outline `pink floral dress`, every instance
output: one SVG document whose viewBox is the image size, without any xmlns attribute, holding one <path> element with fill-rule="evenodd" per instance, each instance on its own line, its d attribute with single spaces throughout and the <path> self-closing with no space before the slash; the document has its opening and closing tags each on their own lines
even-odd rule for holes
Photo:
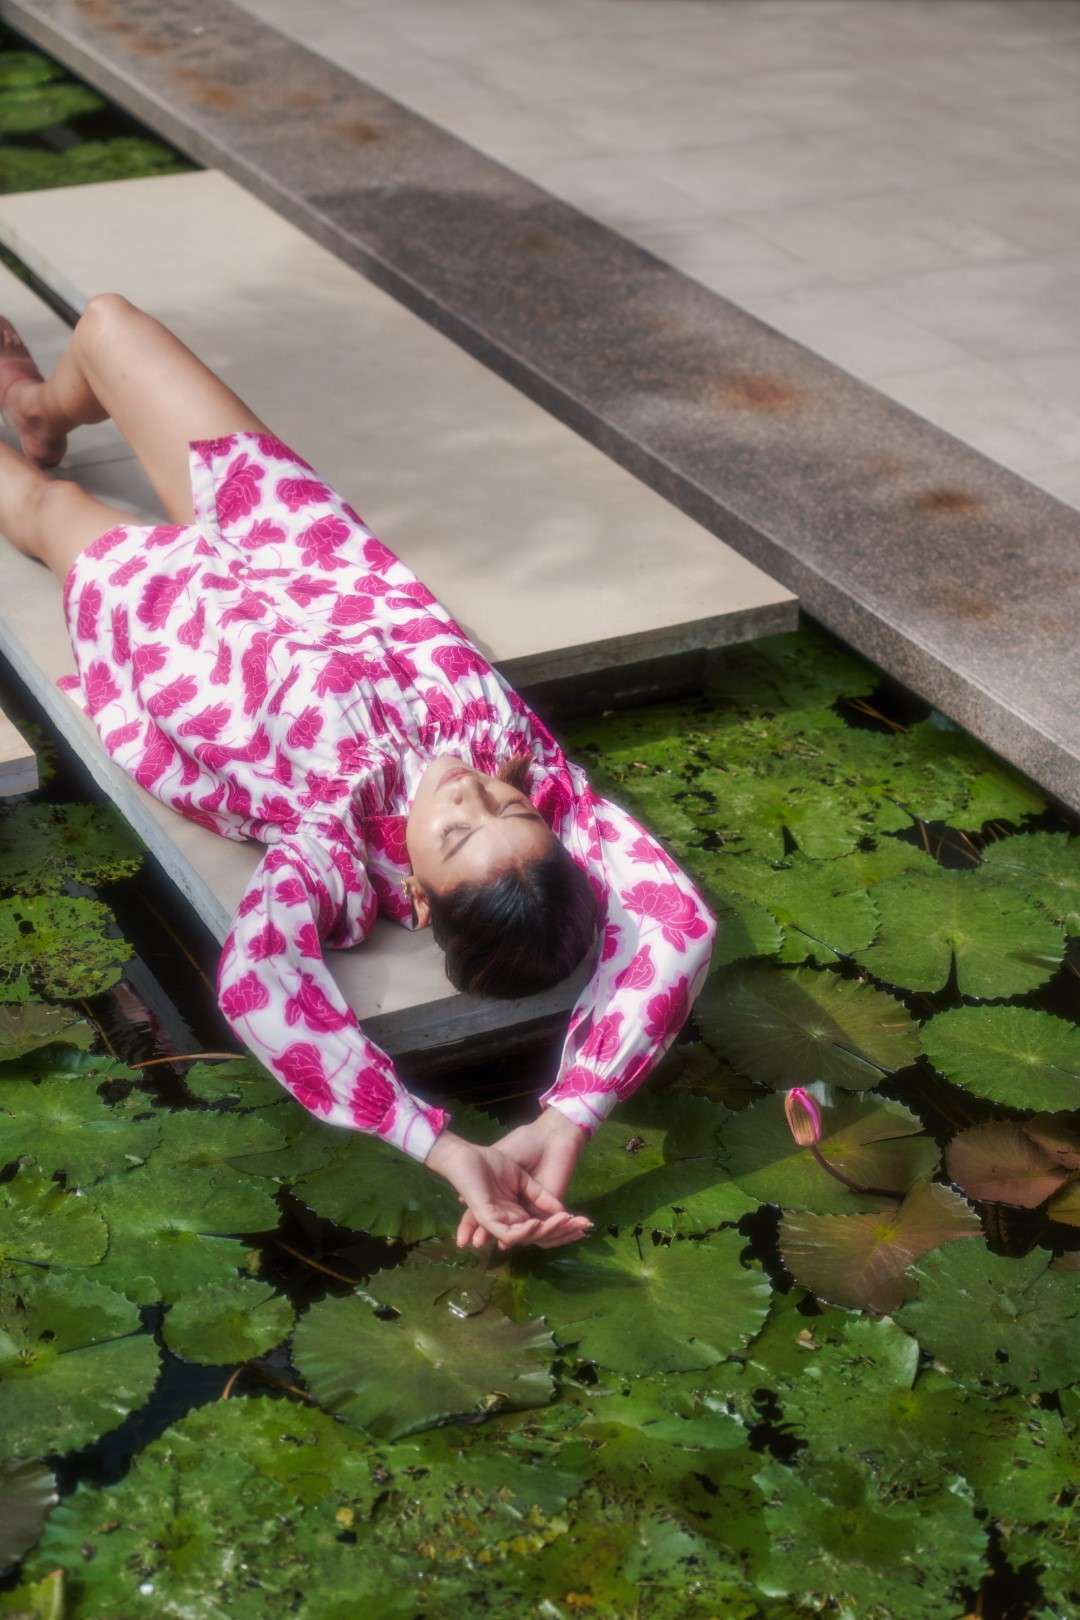
<svg viewBox="0 0 1080 1620">
<path fill-rule="evenodd" d="M 588 873 L 605 912 L 596 966 L 573 1011 L 557 1078 L 538 1100 L 558 1108 L 590 1134 L 616 1103 L 636 1089 L 679 1031 L 706 974 L 716 925 L 694 886 L 652 837 L 621 808 L 595 794 L 540 720 L 494 670 L 431 593 L 303 459 L 273 436 L 242 432 L 188 446 L 195 516 L 191 525 L 117 526 L 87 545 L 66 577 L 63 602 L 79 673 L 59 682 L 91 717 L 111 758 L 165 804 L 218 834 L 267 846 L 224 941 L 216 979 L 221 1009 L 235 1033 L 306 1109 L 332 1124 L 377 1134 L 422 1161 L 451 1115 L 409 1094 L 389 1057 L 366 1037 L 324 963 L 323 951 L 361 943 L 379 914 L 413 926 L 400 878 L 409 872 L 403 827 L 418 781 L 431 758 L 448 753 L 489 774 L 516 751 L 530 755 L 529 796 L 572 856 Z"/>
</svg>

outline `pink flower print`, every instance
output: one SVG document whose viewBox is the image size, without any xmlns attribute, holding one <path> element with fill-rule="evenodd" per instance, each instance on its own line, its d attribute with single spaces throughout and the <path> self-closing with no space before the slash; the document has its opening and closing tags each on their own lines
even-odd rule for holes
<svg viewBox="0 0 1080 1620">
<path fill-rule="evenodd" d="M 605 923 L 604 936 L 600 960 L 605 963 L 617 954 L 620 946 L 621 930 L 618 925 L 611 923 Z"/>
<path fill-rule="evenodd" d="M 434 722 L 446 724 L 454 721 L 455 715 L 453 703 L 445 692 L 433 687 L 421 694 L 427 709 L 426 719 L 430 722 Z"/>
<path fill-rule="evenodd" d="M 277 1064 L 298 1101 L 310 1111 L 325 1114 L 333 1108 L 333 1095 L 325 1074 L 318 1049 L 311 1043 L 295 1042 L 278 1055 Z"/>
<path fill-rule="evenodd" d="M 293 770 L 291 762 L 278 745 L 275 749 L 275 761 L 273 771 L 273 780 L 284 786 L 292 785 L 293 778 Z"/>
<path fill-rule="evenodd" d="M 319 597 L 336 592 L 337 588 L 332 580 L 304 574 L 296 577 L 286 588 L 286 594 L 299 606 L 303 608 L 310 607 Z"/>
<path fill-rule="evenodd" d="M 171 545 L 182 533 L 182 527 L 178 525 L 164 524 L 154 526 L 148 534 L 144 543 L 146 548 L 160 548 Z"/>
<path fill-rule="evenodd" d="M 180 675 L 169 682 L 150 697 L 146 705 L 147 711 L 154 716 L 167 717 L 197 694 L 199 689 L 197 680 L 191 675 Z"/>
<path fill-rule="evenodd" d="M 377 574 L 370 573 L 355 580 L 352 588 L 356 592 L 376 596 L 385 596 L 395 588 Z"/>
<path fill-rule="evenodd" d="M 406 818 L 400 815 L 377 815 L 365 819 L 364 832 L 370 846 L 386 855 L 388 860 L 407 870 L 410 865 L 405 838 Z"/>
<path fill-rule="evenodd" d="M 686 949 L 687 940 L 702 938 L 708 933 L 708 927 L 691 898 L 675 884 L 643 880 L 629 890 L 621 892 L 620 898 L 627 910 L 660 921 L 663 938 L 681 952 Z"/>
<path fill-rule="evenodd" d="M 135 648 L 132 661 L 134 679 L 137 685 L 146 677 L 156 673 L 167 664 L 167 651 L 161 643 L 144 643 Z"/>
<path fill-rule="evenodd" d="M 114 607 L 111 614 L 112 658 L 114 664 L 122 664 L 127 662 L 131 654 L 127 610 L 121 605 Z"/>
<path fill-rule="evenodd" d="M 148 721 L 144 738 L 144 752 L 134 775 L 140 786 L 149 789 L 174 760 L 177 751 L 173 743 L 154 721 Z"/>
<path fill-rule="evenodd" d="M 247 951 L 252 960 L 262 960 L 283 953 L 287 948 L 287 938 L 269 918 L 261 928 L 248 941 Z M 289 1018 L 288 1022 L 294 1022 Z"/>
<path fill-rule="evenodd" d="M 451 642 L 435 648 L 431 655 L 431 661 L 455 684 L 471 674 L 482 674 L 490 670 L 490 665 L 473 649 L 465 645 Z M 439 624 L 439 634 L 445 628 Z M 432 621 L 438 625 L 440 621 Z"/>
<path fill-rule="evenodd" d="M 364 673 L 364 661 L 355 655 L 345 652 L 334 652 L 329 655 L 314 683 L 315 695 L 324 696 L 329 692 L 343 694 L 352 690 L 362 678 Z"/>
<path fill-rule="evenodd" d="M 483 699 L 471 699 L 461 707 L 461 719 L 463 726 L 468 727 L 483 723 L 491 722 L 497 720 L 497 712 L 493 704 Z"/>
<path fill-rule="evenodd" d="M 372 596 L 349 594 L 338 597 L 330 617 L 330 622 L 336 626 L 348 626 L 369 621 L 373 617 L 374 603 Z"/>
<path fill-rule="evenodd" d="M 244 896 L 237 909 L 237 917 L 245 917 L 260 906 L 263 898 L 261 892 L 257 889 L 253 889 Z"/>
<path fill-rule="evenodd" d="M 574 806 L 574 796 L 572 788 L 561 776 L 553 773 L 547 775 L 531 794 L 532 802 L 548 822 L 554 831 L 558 832 L 566 816 Z"/>
<path fill-rule="evenodd" d="M 264 469 L 259 463 L 251 461 L 246 452 L 241 452 L 229 465 L 224 479 L 218 487 L 216 495 L 216 510 L 219 523 L 224 527 L 248 516 L 259 504 L 261 497 L 259 486 L 264 476 Z"/>
<path fill-rule="evenodd" d="M 280 881 L 276 886 L 274 892 L 275 898 L 285 906 L 307 903 L 309 898 L 308 891 L 303 882 L 297 877 L 288 877 Z"/>
<path fill-rule="evenodd" d="M 179 626 L 176 633 L 178 641 L 184 645 L 194 649 L 199 647 L 202 637 L 205 621 L 205 602 L 200 600 L 195 612 Z"/>
<path fill-rule="evenodd" d="M 290 461 L 312 470 L 309 463 L 303 458 L 283 443 L 276 435 L 268 434 L 257 434 L 256 440 L 260 453 L 272 460 L 281 460 Z"/>
<path fill-rule="evenodd" d="M 131 721 L 107 733 L 103 739 L 106 750 L 110 753 L 115 753 L 118 749 L 138 736 L 142 729 L 142 721 Z"/>
<path fill-rule="evenodd" d="M 173 796 L 171 801 L 174 806 L 184 817 L 204 827 L 208 830 L 216 833 L 220 832 L 220 827 L 214 817 L 195 805 L 191 793 L 183 794 L 178 793 Z"/>
<path fill-rule="evenodd" d="M 620 838 L 619 830 L 613 823 L 602 820 L 597 820 L 596 829 L 601 839 L 609 843 L 619 842 Z"/>
<path fill-rule="evenodd" d="M 306 790 L 301 796 L 301 802 L 308 806 L 319 804 L 331 804 L 341 799 L 349 790 L 349 783 L 342 777 L 328 777 L 325 773 L 310 771 L 305 774 Z"/>
<path fill-rule="evenodd" d="M 342 501 L 342 509 L 350 521 L 362 527 L 364 526 L 363 520 L 353 507 L 349 503 Z"/>
<path fill-rule="evenodd" d="M 392 650 L 388 648 L 386 652 L 387 668 L 403 683 L 415 682 L 418 676 L 418 671 L 415 661 L 403 650 Z"/>
<path fill-rule="evenodd" d="M 229 453 L 234 447 L 236 440 L 236 434 L 230 434 L 225 436 L 209 439 L 193 441 L 193 447 L 206 467 L 210 467 L 215 459 Z"/>
<path fill-rule="evenodd" d="M 626 966 L 617 976 L 614 983 L 616 989 L 626 989 L 643 990 L 653 983 L 657 972 L 653 964 L 649 944 L 644 944 Z"/>
<path fill-rule="evenodd" d="M 357 868 L 355 859 L 348 849 L 338 846 L 331 851 L 331 859 L 341 878 L 345 892 L 354 894 L 361 892 L 363 886 Z"/>
<path fill-rule="evenodd" d="M 113 549 L 127 537 L 127 528 L 123 526 L 116 526 L 104 532 L 83 548 L 85 555 L 97 559 L 103 556 Z"/>
<path fill-rule="evenodd" d="M 195 542 L 194 551 L 197 556 L 212 556 L 215 554 L 213 549 L 201 533 Z"/>
<path fill-rule="evenodd" d="M 97 585 L 90 581 L 84 586 L 80 596 L 76 626 L 76 636 L 82 640 L 96 640 L 98 617 L 102 602 L 102 593 Z"/>
<path fill-rule="evenodd" d="M 136 556 L 130 558 L 113 571 L 109 578 L 111 584 L 122 586 L 126 585 L 147 567 L 148 563 L 145 556 Z"/>
<path fill-rule="evenodd" d="M 210 810 L 215 810 L 219 808 L 225 792 L 225 782 L 219 782 L 213 789 L 204 794 L 198 802 L 203 807 Z M 255 903 L 258 902 L 259 897 L 256 893 Z M 247 910 L 252 909 L 249 904 Z"/>
<path fill-rule="evenodd" d="M 177 750 L 181 768 L 181 784 L 187 786 L 191 785 L 199 779 L 201 773 L 199 763 L 193 757 L 182 750 Z"/>
<path fill-rule="evenodd" d="M 265 598 L 248 589 L 244 589 L 239 600 L 224 611 L 221 616 L 221 623 L 224 627 L 236 621 L 257 621 L 265 618 L 269 606 Z"/>
<path fill-rule="evenodd" d="M 231 646 L 228 642 L 222 641 L 219 645 L 215 661 L 209 677 L 210 684 L 223 685 L 228 684 L 231 672 L 232 658 Z"/>
<path fill-rule="evenodd" d="M 268 1006 L 270 1001 L 269 991 L 253 970 L 248 970 L 223 991 L 219 997 L 220 1007 L 228 1019 L 239 1019 Z"/>
<path fill-rule="evenodd" d="M 286 539 L 285 529 L 268 518 L 255 520 L 243 536 L 239 537 L 239 542 L 245 549 L 254 550 L 268 544 L 280 543 Z"/>
<path fill-rule="evenodd" d="M 230 717 L 232 711 L 228 704 L 221 702 L 203 708 L 183 721 L 177 728 L 177 734 L 184 736 L 196 736 L 212 741 Z"/>
<path fill-rule="evenodd" d="M 197 565 L 192 564 L 185 567 L 173 575 L 161 574 L 152 575 L 144 585 L 137 610 L 139 621 L 151 629 L 159 629 L 164 626 L 177 599 L 197 570 Z"/>
<path fill-rule="evenodd" d="M 657 1043 L 662 1044 L 681 1029 L 689 1013 L 689 978 L 684 975 L 671 986 L 649 999 L 646 1005 L 646 1034 Z"/>
<path fill-rule="evenodd" d="M 275 495 L 291 512 L 295 512 L 305 505 L 332 499 L 331 491 L 325 484 L 314 478 L 279 479 L 275 487 Z"/>
<path fill-rule="evenodd" d="M 620 1098 L 624 1099 L 635 1091 L 644 1075 L 649 1071 L 652 1063 L 652 1058 L 650 1054 L 639 1054 L 631 1059 L 623 1073 L 616 1082 L 615 1089 Z"/>
<path fill-rule="evenodd" d="M 251 813 L 251 798 L 249 790 L 238 782 L 234 777 L 230 776 L 227 780 L 226 805 L 228 812 L 241 818 L 248 818 Z"/>
<path fill-rule="evenodd" d="M 571 1067 L 559 1078 L 557 1085 L 557 1094 L 563 1096 L 587 1096 L 593 1093 L 607 1089 L 606 1084 L 594 1071 L 585 1066 L 579 1064 Z"/>
<path fill-rule="evenodd" d="M 674 873 L 679 871 L 677 864 L 659 844 L 643 833 L 628 848 L 629 857 L 634 862 L 652 865 L 658 862 Z"/>
<path fill-rule="evenodd" d="M 443 636 L 445 632 L 445 626 L 442 621 L 430 615 L 420 615 L 393 627 L 390 632 L 391 638 L 395 641 L 410 645 L 416 645 Z"/>
<path fill-rule="evenodd" d="M 295 941 L 299 954 L 304 957 L 321 960 L 322 954 L 321 944 L 315 924 L 309 921 L 302 924 L 295 937 Z"/>
<path fill-rule="evenodd" d="M 83 684 L 87 711 L 92 717 L 108 704 L 120 696 L 120 691 L 105 660 L 95 660 L 88 667 L 83 677 Z"/>
<path fill-rule="evenodd" d="M 421 606 L 429 606 L 436 603 L 436 599 L 432 592 L 419 581 L 413 581 L 392 588 L 395 594 L 389 595 L 387 599 L 387 605 L 392 608 L 405 608 Z"/>
<path fill-rule="evenodd" d="M 298 678 L 300 673 L 300 666 L 295 664 L 287 676 L 277 686 L 267 705 L 267 712 L 275 715 L 279 713 L 285 698 L 292 686 Z"/>
<path fill-rule="evenodd" d="M 622 1011 L 615 1011 L 601 1017 L 594 1022 L 580 1050 L 580 1056 L 601 1064 L 608 1062 L 617 1054 L 619 1046 L 619 1031 L 623 1016 Z"/>
<path fill-rule="evenodd" d="M 241 657 L 240 664 L 241 678 L 245 693 L 244 713 L 249 716 L 256 714 L 268 694 L 267 668 L 269 635 L 265 632 L 256 632 Z"/>
<path fill-rule="evenodd" d="M 395 1090 L 382 1071 L 373 1065 L 367 1065 L 358 1073 L 348 1099 L 350 1115 L 357 1128 L 371 1132 L 376 1131 L 389 1110 L 396 1104 Z"/>
<path fill-rule="evenodd" d="M 378 573 L 384 573 L 398 562 L 396 555 L 375 537 L 370 537 L 364 541 L 363 554 L 365 561 L 371 569 Z"/>
<path fill-rule="evenodd" d="M 290 825 L 299 819 L 295 810 L 290 801 L 280 794 L 267 794 L 262 800 L 259 807 L 260 818 L 273 824 Z"/>
<path fill-rule="evenodd" d="M 323 727 L 324 717 L 318 708 L 308 705 L 291 724 L 286 734 L 286 745 L 290 748 L 307 749 L 313 747 Z"/>
<path fill-rule="evenodd" d="M 285 1021 L 291 1027 L 301 1020 L 307 1029 L 317 1032 L 335 1032 L 352 1025 L 353 1019 L 337 1010 L 326 994 L 310 974 L 302 973 L 300 989 L 285 1001 Z"/>
<path fill-rule="evenodd" d="M 349 538 L 350 530 L 348 524 L 340 518 L 332 515 L 326 515 L 316 520 L 298 535 L 297 543 L 301 550 L 301 560 L 307 566 L 330 567 L 338 566 L 344 561 L 335 555 L 337 547 Z"/>
</svg>

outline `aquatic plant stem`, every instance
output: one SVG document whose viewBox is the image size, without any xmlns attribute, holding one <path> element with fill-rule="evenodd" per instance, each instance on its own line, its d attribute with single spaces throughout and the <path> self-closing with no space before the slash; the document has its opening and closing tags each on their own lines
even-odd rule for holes
<svg viewBox="0 0 1080 1620">
<path fill-rule="evenodd" d="M 305 1255 L 279 1238 L 275 1238 L 276 1245 L 304 1263 L 321 1272 L 355 1288 L 359 1285 L 358 1280 L 347 1276 Z"/>
<path fill-rule="evenodd" d="M 214 1052 L 200 1052 L 191 1054 L 176 1054 L 140 1061 L 128 1066 L 133 1068 L 137 1068 L 191 1061 L 214 1060 L 234 1060 L 244 1055 L 235 1051 L 230 1053 Z"/>
<path fill-rule="evenodd" d="M 857 1182 L 829 1163 L 822 1154 L 817 1143 L 810 1143 L 809 1150 L 817 1163 L 825 1171 L 850 1189 L 862 1194 L 885 1197 L 896 1200 L 898 1196 L 897 1191 L 865 1186 Z"/>
</svg>

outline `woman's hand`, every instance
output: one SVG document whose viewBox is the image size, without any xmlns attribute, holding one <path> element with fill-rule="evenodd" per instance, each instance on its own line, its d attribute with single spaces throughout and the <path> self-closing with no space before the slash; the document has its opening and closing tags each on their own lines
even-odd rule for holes
<svg viewBox="0 0 1080 1620">
<path fill-rule="evenodd" d="M 561 1228 L 568 1218 L 560 1199 L 544 1188 L 519 1161 L 496 1148 L 479 1146 L 444 1129 L 432 1147 L 424 1162 L 454 1186 L 477 1230 L 484 1232 L 479 1247 L 493 1235 L 503 1249 L 542 1237 Z"/>
<path fill-rule="evenodd" d="M 570 1181 L 578 1158 L 587 1141 L 586 1133 L 556 1108 L 547 1107 L 530 1123 L 512 1130 L 495 1144 L 495 1149 L 514 1162 L 556 1201 L 554 1208 L 564 1212 L 558 1220 L 554 1216 L 526 1240 L 542 1247 L 553 1247 L 579 1240 L 593 1224 L 585 1217 L 564 1211 L 560 1199 Z M 470 1208 L 461 1219 L 457 1234 L 458 1246 L 484 1247 L 491 1232 Z M 500 1240 L 501 1249 L 508 1246 Z"/>
</svg>

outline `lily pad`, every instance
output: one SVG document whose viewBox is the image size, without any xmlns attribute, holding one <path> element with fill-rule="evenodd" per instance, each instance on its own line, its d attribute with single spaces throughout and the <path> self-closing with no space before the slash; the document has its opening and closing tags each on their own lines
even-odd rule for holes
<svg viewBox="0 0 1080 1620">
<path fill-rule="evenodd" d="M 64 1171 L 69 1186 L 87 1186 L 112 1173 L 143 1162 L 160 1139 L 161 1129 L 157 1117 L 132 1118 L 103 1099 L 90 1076 L 80 1075 L 45 1079 L 36 1084 L 27 1080 L 0 1078 L 0 1165 L 22 1156 L 32 1157 L 48 1174 Z M 149 1116 L 151 1106 L 144 1100 L 144 1109 Z"/>
<path fill-rule="evenodd" d="M 49 1266 L 82 1267 L 94 1265 L 101 1260 L 108 1246 L 108 1232 L 104 1219 L 89 1200 L 61 1187 L 33 1163 L 22 1162 L 13 1178 L 0 1183 L 0 1277 L 14 1266 Z"/>
<path fill-rule="evenodd" d="M 932 1173 L 939 1159 L 938 1145 L 922 1133 L 922 1122 L 902 1105 L 879 1097 L 843 1096 L 835 1105 L 822 1107 L 822 1136 L 817 1146 L 826 1161 L 862 1186 L 883 1189 L 889 1197 L 857 1192 L 834 1178 L 816 1162 L 810 1151 L 795 1144 L 785 1116 L 784 1098 L 777 1093 L 726 1119 L 721 1136 L 727 1151 L 727 1167 L 736 1183 L 760 1202 L 822 1214 L 891 1210 L 891 1195 L 902 1195 L 922 1176 Z"/>
<path fill-rule="evenodd" d="M 185 1294 L 167 1311 L 162 1330 L 164 1342 L 175 1354 L 190 1362 L 225 1365 L 261 1357 L 282 1342 L 292 1330 L 295 1315 L 289 1302 L 263 1281 L 237 1277 L 203 1285 Z"/>
<path fill-rule="evenodd" d="M 55 1570 L 40 1581 L 24 1583 L 9 1591 L 0 1593 L 0 1616 L 7 1616 L 9 1620 L 65 1620 L 64 1573 L 60 1570 Z"/>
<path fill-rule="evenodd" d="M 935 1068 L 948 1079 L 982 1097 L 1020 1109 L 1054 1110 L 1080 1108 L 1080 1028 L 1065 1019 L 1029 1008 L 997 1006 L 953 1008 L 929 1020 L 921 1030 L 922 1049 Z"/>
<path fill-rule="evenodd" d="M 914 1259 L 949 1240 L 983 1235 L 978 1217 L 962 1197 L 950 1188 L 919 1180 L 900 1203 L 879 1213 L 835 1216 L 798 1213 L 785 1215 L 780 1224 L 780 1250 L 782 1259 L 796 1281 L 826 1302 L 852 1309 L 870 1309 L 882 1313 L 894 1311 L 914 1290 L 904 1274 Z"/>
<path fill-rule="evenodd" d="M 152 1154 L 152 1168 L 154 1172 L 169 1168 L 210 1169 L 228 1166 L 238 1170 L 240 1157 L 282 1149 L 285 1143 L 285 1135 L 264 1114 L 242 1113 L 232 1114 L 221 1111 L 196 1111 L 191 1109 L 157 1113 L 162 1138 Z"/>
<path fill-rule="evenodd" d="M 1050 1254 L 1036 1250 L 1020 1259 L 997 1256 L 979 1243 L 950 1244 L 922 1258 L 909 1272 L 919 1292 L 896 1312 L 896 1319 L 959 1381 L 1016 1386 L 1023 1391 L 1052 1390 L 1080 1379 L 1080 1289 L 1071 1275 L 1050 1269 Z"/>
<path fill-rule="evenodd" d="M 868 945 L 877 931 L 878 915 L 873 899 L 860 887 L 854 886 L 851 877 L 838 862 L 814 860 L 795 854 L 782 865 L 772 865 L 748 856 L 702 855 L 694 863 L 695 873 L 701 873 L 712 893 L 740 895 L 763 906 L 781 925 L 785 934 L 778 959 L 788 963 L 800 963 L 811 959 L 829 964 Z"/>
<path fill-rule="evenodd" d="M 22 89 L 11 89 L 0 93 L 0 135 L 26 134 L 50 128 L 86 113 L 99 111 L 106 106 L 105 101 L 88 87 L 74 83 L 61 83 Z"/>
<path fill-rule="evenodd" d="M 713 969 L 753 957 L 777 955 L 783 944 L 783 930 L 774 916 L 763 906 L 744 896 L 714 895 L 707 891 L 706 895 L 716 916 L 718 931 L 711 959 Z"/>
<path fill-rule="evenodd" d="M 959 1133 L 948 1145 L 945 1158 L 949 1176 L 972 1198 L 1027 1208 L 1036 1208 L 1065 1184 L 1071 1173 L 1033 1141 L 1021 1124 L 1008 1121 L 988 1121 Z"/>
<path fill-rule="evenodd" d="M 982 880 L 980 874 L 942 870 L 934 878 L 918 875 L 896 877 L 880 884 L 874 892 L 882 923 L 873 945 L 854 950 L 855 959 L 877 977 L 910 990 L 939 991 L 947 984 L 954 962 L 959 993 L 978 1000 L 1022 995 L 1045 982 L 1059 967 L 1064 955 L 1064 933 L 1050 918 L 1034 910 L 1022 893 L 1006 884 Z"/>
<path fill-rule="evenodd" d="M 117 934 L 111 912 L 98 901 L 82 898 L 41 896 L 0 901 L 0 1001 L 25 1003 L 32 998 L 32 987 L 50 997 L 77 999 L 97 994 L 119 980 L 122 966 L 133 954 L 131 945 Z"/>
<path fill-rule="evenodd" d="M 490 1302 L 490 1283 L 483 1289 L 477 1284 L 478 1268 L 440 1262 L 413 1254 L 401 1267 L 380 1275 L 372 1289 L 315 1303 L 300 1319 L 293 1340 L 293 1360 L 321 1406 L 373 1434 L 391 1439 L 454 1419 L 543 1404 L 555 1394 L 551 1371 L 556 1344 L 544 1321 L 513 1322 Z M 391 1320 L 375 1312 L 388 1306 L 397 1313 Z"/>
<path fill-rule="evenodd" d="M 72 879 L 91 885 L 133 876 L 142 865 L 145 850 L 118 812 L 110 807 L 85 804 L 25 803 L 9 809 L 0 818 L 0 887 L 22 894 L 59 894 Z M 2 124 L 4 98 L 0 95 L 0 120 Z"/>
<path fill-rule="evenodd" d="M 234 1168 L 247 1175 L 264 1176 L 283 1184 L 294 1184 L 304 1176 L 334 1163 L 351 1143 L 352 1137 L 339 1127 L 331 1126 L 290 1097 L 248 1109 L 246 1117 L 265 1123 L 281 1137 L 282 1146 L 256 1152 L 236 1154 L 231 1161 Z M 281 1091 L 280 1083 L 275 1081 L 276 1090 Z"/>
<path fill-rule="evenodd" d="M 185 1085 L 194 1097 L 209 1102 L 227 1102 L 243 1108 L 254 1108 L 281 1102 L 284 1088 L 273 1074 L 251 1057 L 238 1057 L 225 1061 L 205 1061 L 191 1064 L 184 1072 Z"/>
<path fill-rule="evenodd" d="M 0 1460 L 0 1572 L 4 1571 L 19 1559 L 37 1541 L 50 1510 L 59 1499 L 53 1472 L 38 1459 Z"/>
<path fill-rule="evenodd" d="M 806 622 L 797 631 L 755 639 L 752 643 L 724 649 L 716 656 L 706 684 L 709 697 L 737 705 L 751 703 L 767 708 L 777 705 L 796 707 L 826 707 L 839 699 L 868 696 L 880 679 L 873 667 L 843 647 L 823 629 Z"/>
<path fill-rule="evenodd" d="M 1080 935 L 1080 842 L 1066 834 L 1040 831 L 1020 834 L 991 844 L 982 854 L 988 871 L 1007 880 L 1035 900 L 1071 935 Z"/>
<path fill-rule="evenodd" d="M 64 1453 L 86 1445 L 116 1427 L 147 1400 L 158 1375 L 158 1353 L 152 1337 L 142 1331 L 138 1308 L 113 1290 L 87 1277 L 49 1275 L 7 1284 L 0 1291 L 0 1450 L 9 1457 L 36 1457 L 46 1453 Z"/>
<path fill-rule="evenodd" d="M 825 1607 L 840 1620 L 938 1620 L 941 1616 L 960 1612 L 959 1589 L 978 1586 L 984 1572 L 987 1534 L 974 1516 L 972 1490 L 958 1474 L 944 1480 L 939 1491 L 914 1497 L 882 1487 L 864 1470 L 846 1459 L 828 1457 L 792 1468 L 770 1459 L 755 1477 L 767 1501 L 762 1516 L 767 1537 L 764 1567 L 753 1571 L 762 1590 L 770 1595 L 791 1594 L 819 1609 Z"/>
<path fill-rule="evenodd" d="M 255 1181 L 226 1170 L 168 1168 L 159 1170 L 150 1165 L 106 1180 L 93 1189 L 94 1206 L 104 1217 L 109 1229 L 109 1252 L 96 1274 L 140 1305 L 162 1300 L 170 1304 L 201 1285 L 226 1279 L 247 1260 L 247 1246 L 227 1234 L 267 1232 L 276 1229 L 280 1214 L 272 1195 Z"/>
<path fill-rule="evenodd" d="M 743 1348 L 760 1329 L 769 1311 L 769 1281 L 739 1261 L 746 1241 L 736 1232 L 722 1231 L 705 1238 L 679 1239 L 663 1245 L 628 1234 L 608 1240 L 594 1238 L 528 1263 L 518 1278 L 524 1310 L 544 1316 L 551 1324 L 561 1345 L 574 1347 L 578 1356 L 628 1376 L 706 1368 Z"/>
<path fill-rule="evenodd" d="M 45 84 L 64 75 L 64 70 L 60 64 L 37 52 L 12 50 L 0 52 L 0 88 L 6 89 L 23 88 Z"/>
<path fill-rule="evenodd" d="M 704 1037 L 741 1072 L 781 1090 L 822 1080 L 856 1091 L 876 1086 L 885 1075 L 912 1062 L 917 1055 L 918 1030 L 903 1005 L 885 992 L 832 973 L 804 970 L 784 973 L 764 966 L 710 977 L 695 1005 L 695 1017 Z"/>
<path fill-rule="evenodd" d="M 38 1002 L 31 1002 L 20 1005 L 0 1005 L 0 1063 L 11 1061 L 55 1043 L 62 1043 L 86 1050 L 94 1043 L 95 1031 L 86 1020 L 72 1013 L 69 1008 Z"/>
</svg>

